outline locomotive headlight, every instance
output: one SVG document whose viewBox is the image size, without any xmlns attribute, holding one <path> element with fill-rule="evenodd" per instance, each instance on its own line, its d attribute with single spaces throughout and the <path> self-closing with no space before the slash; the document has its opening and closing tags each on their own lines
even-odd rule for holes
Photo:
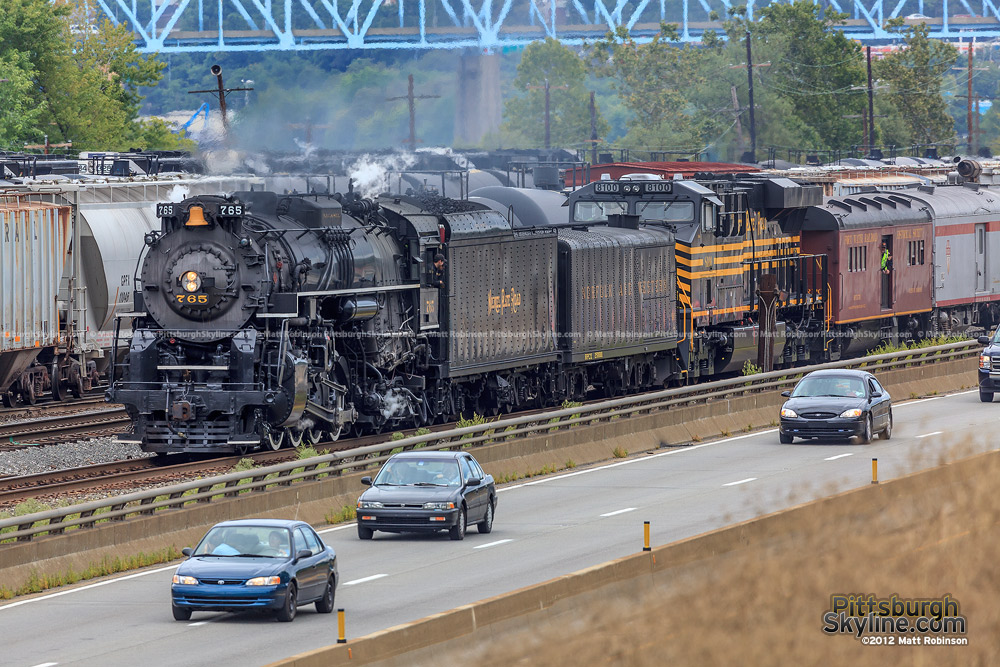
<svg viewBox="0 0 1000 667">
<path fill-rule="evenodd" d="M 187 292 L 194 292 L 200 289 L 202 281 L 198 273 L 193 271 L 188 271 L 183 274 L 181 281 L 183 289 Z"/>
</svg>

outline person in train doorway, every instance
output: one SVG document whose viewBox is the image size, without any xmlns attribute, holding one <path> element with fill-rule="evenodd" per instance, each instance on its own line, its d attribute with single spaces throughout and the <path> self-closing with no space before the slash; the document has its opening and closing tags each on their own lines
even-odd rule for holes
<svg viewBox="0 0 1000 667">
<path fill-rule="evenodd" d="M 436 253 L 433 264 L 433 275 L 432 282 L 433 286 L 442 289 L 446 289 L 446 264 L 444 255 Z"/>
<path fill-rule="evenodd" d="M 892 270 L 892 256 L 885 242 L 883 241 L 880 246 L 881 250 L 881 269 L 883 274 L 891 274 Z"/>
<path fill-rule="evenodd" d="M 881 255 L 880 265 L 881 273 L 881 308 L 886 309 L 891 308 L 893 303 L 892 292 L 892 278 L 893 262 L 891 253 L 888 248 L 887 243 L 883 240 L 880 245 Z"/>
</svg>

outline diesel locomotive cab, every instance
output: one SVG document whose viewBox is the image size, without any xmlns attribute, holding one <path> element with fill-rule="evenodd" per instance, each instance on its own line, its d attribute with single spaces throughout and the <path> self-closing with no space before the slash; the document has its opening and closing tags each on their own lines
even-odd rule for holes
<svg viewBox="0 0 1000 667">
<path fill-rule="evenodd" d="M 204 195 L 177 203 L 162 203 L 155 206 L 162 228 L 145 236 L 146 252 L 140 260 L 135 296 L 134 330 L 123 370 L 112 379 L 107 400 L 124 404 L 140 437 L 124 436 L 121 440 L 139 444 L 148 451 L 227 451 L 259 445 L 264 411 L 287 411 L 288 400 L 279 387 L 266 387 L 255 378 L 255 366 L 261 360 L 262 336 L 246 324 L 268 300 L 276 267 L 269 266 L 263 248 L 244 228 L 245 207 L 239 200 Z"/>
</svg>

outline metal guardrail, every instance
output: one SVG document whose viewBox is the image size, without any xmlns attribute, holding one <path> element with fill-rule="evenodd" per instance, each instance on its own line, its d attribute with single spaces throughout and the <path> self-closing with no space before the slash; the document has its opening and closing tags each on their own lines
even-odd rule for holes
<svg viewBox="0 0 1000 667">
<path fill-rule="evenodd" d="M 862 368 L 871 372 L 911 367 L 977 356 L 982 346 L 973 340 L 765 373 L 609 400 L 582 406 L 566 408 L 397 440 L 226 475 L 0 520 L 0 543 L 31 541 L 34 537 L 93 527 L 97 522 L 122 521 L 127 518 L 153 514 L 160 510 L 184 507 L 319 479 L 378 466 L 395 451 L 419 448 L 433 450 L 475 447 L 525 438 L 539 433 L 560 430 L 579 425 L 589 425 L 664 410 L 677 405 L 698 403 L 793 385 L 803 374 L 821 369 Z"/>
</svg>

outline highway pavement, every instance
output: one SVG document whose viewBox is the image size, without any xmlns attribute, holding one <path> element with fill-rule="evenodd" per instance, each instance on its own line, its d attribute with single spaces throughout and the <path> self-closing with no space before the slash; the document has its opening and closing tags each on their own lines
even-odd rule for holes
<svg viewBox="0 0 1000 667">
<path fill-rule="evenodd" d="M 325 541 L 337 550 L 341 579 L 335 606 L 347 609 L 347 637 L 356 637 L 641 551 L 644 519 L 651 522 L 652 545 L 663 544 L 871 482 L 871 457 L 877 457 L 882 480 L 936 465 L 955 442 L 975 443 L 968 453 L 994 448 L 988 437 L 1000 415 L 1000 404 L 981 404 L 976 392 L 967 392 L 895 404 L 893 439 L 865 445 L 846 443 L 780 445 L 774 429 L 640 455 L 502 487 L 492 534 L 482 536 L 472 527 L 463 542 L 450 541 L 445 533 L 433 536 L 376 534 L 374 541 L 358 541 L 354 524 L 319 530 Z M 0 661 L 5 666 L 99 665 L 124 667 L 260 665 L 337 641 L 336 614 L 319 615 L 310 604 L 289 625 L 259 614 L 197 613 L 187 622 L 172 621 L 168 588 L 177 563 L 0 604 L 0 627 L 3 639 Z"/>
</svg>

